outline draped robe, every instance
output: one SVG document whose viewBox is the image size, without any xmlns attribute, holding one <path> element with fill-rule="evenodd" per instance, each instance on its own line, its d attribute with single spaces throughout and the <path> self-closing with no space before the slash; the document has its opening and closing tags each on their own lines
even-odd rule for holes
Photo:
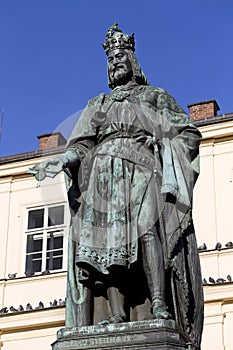
<svg viewBox="0 0 233 350">
<path fill-rule="evenodd" d="M 198 150 L 201 138 L 200 133 L 176 101 L 164 89 L 130 83 L 124 86 L 116 88 L 108 95 L 102 94 L 91 100 L 74 128 L 66 148 L 77 153 L 80 159 L 78 166 L 69 169 L 72 181 L 68 194 L 72 216 L 69 245 L 66 326 L 78 326 L 86 322 L 81 320 L 87 303 L 85 291 L 85 286 L 92 288 L 94 296 L 105 296 L 104 288 L 116 282 L 116 286 L 120 288 L 131 301 L 130 306 L 134 307 L 144 302 L 149 296 L 141 265 L 140 250 L 140 238 L 156 225 L 162 243 L 166 278 L 166 300 L 170 311 L 185 339 L 199 346 L 203 321 L 203 299 L 200 266 L 192 218 L 192 196 L 193 188 L 199 173 L 199 161 Z"/>
</svg>

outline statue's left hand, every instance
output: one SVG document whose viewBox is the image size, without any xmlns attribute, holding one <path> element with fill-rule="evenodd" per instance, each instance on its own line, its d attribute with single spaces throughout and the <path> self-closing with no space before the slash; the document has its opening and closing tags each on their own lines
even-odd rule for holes
<svg viewBox="0 0 233 350">
<path fill-rule="evenodd" d="M 40 182 L 41 181 L 48 177 L 54 178 L 55 176 L 63 170 L 64 164 L 62 157 L 55 157 L 57 158 L 53 158 L 46 160 L 46 161 L 34 166 L 30 168 L 29 169 L 28 173 L 32 174 L 35 176 L 36 180 Z"/>
</svg>

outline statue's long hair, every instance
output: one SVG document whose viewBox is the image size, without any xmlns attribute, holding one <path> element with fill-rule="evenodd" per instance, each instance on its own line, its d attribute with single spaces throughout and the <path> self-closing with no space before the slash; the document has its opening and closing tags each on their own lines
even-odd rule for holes
<svg viewBox="0 0 233 350">
<path fill-rule="evenodd" d="M 141 85 L 149 85 L 149 83 L 141 68 L 135 55 L 132 50 L 124 49 L 124 50 L 127 54 L 128 58 L 131 63 L 133 75 L 135 82 Z M 109 88 L 114 89 L 115 87 L 113 83 L 111 81 L 109 75 L 109 70 L 108 73 L 108 84 Z"/>
</svg>

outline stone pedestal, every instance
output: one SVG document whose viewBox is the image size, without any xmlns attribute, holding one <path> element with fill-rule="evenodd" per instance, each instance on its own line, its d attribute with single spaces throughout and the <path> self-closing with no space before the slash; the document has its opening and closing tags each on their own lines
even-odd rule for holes
<svg viewBox="0 0 233 350">
<path fill-rule="evenodd" d="M 127 323 L 91 326 L 72 328 L 65 328 L 58 331 L 57 340 L 52 345 L 52 350 L 92 350 L 96 349 L 101 350 L 118 350 L 116 349 L 127 350 L 145 349 L 147 350 L 162 349 L 166 350 L 193 349 L 184 343 L 175 326 L 175 322 L 172 320 L 149 320 L 147 321 L 129 322 Z"/>
</svg>

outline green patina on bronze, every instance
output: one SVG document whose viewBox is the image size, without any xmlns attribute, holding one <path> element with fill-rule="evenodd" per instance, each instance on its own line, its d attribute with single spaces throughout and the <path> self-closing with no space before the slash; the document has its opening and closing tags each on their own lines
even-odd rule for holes
<svg viewBox="0 0 233 350">
<path fill-rule="evenodd" d="M 134 37 L 124 34 L 115 23 L 108 31 L 104 48 L 108 57 L 108 79 L 112 92 L 108 94 L 101 94 L 89 101 L 70 137 L 64 156 L 48 161 L 30 170 L 41 181 L 48 171 L 48 177 L 65 169 L 67 173 L 68 195 L 72 216 L 70 232 L 67 289 L 66 326 L 71 327 L 90 325 L 101 320 L 101 316 L 105 316 L 100 324 L 118 323 L 132 320 L 132 311 L 150 299 L 153 319 L 175 319 L 184 338 L 199 349 L 203 322 L 203 298 L 200 268 L 192 219 L 192 196 L 193 188 L 199 173 L 199 159 L 198 154 L 201 137 L 200 133 L 186 114 L 173 98 L 163 89 L 150 86 L 138 63 L 134 53 Z M 141 311 L 141 319 L 148 317 L 148 312 Z"/>
</svg>

